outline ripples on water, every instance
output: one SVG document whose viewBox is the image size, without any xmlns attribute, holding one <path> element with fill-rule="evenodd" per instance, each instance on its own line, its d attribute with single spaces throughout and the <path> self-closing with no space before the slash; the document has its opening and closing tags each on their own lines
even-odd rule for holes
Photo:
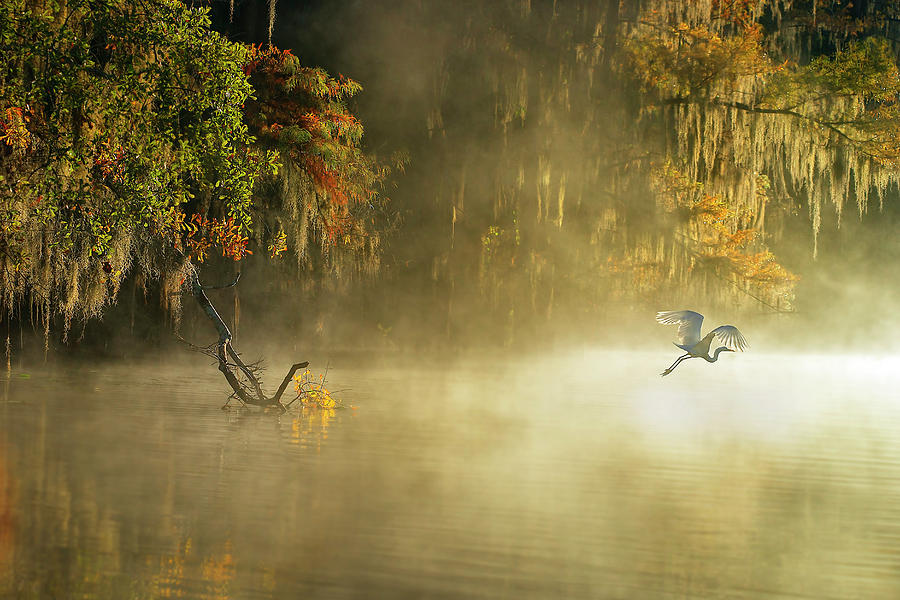
<svg viewBox="0 0 900 600">
<path fill-rule="evenodd" d="M 16 598 L 897 598 L 900 594 L 900 374 L 897 359 L 739 355 L 712 365 L 690 360 L 664 380 L 656 374 L 671 362 L 669 355 L 579 353 L 556 360 L 465 361 L 452 365 L 358 369 L 348 360 L 328 376 L 354 410 L 305 409 L 278 416 L 219 411 L 226 389 L 215 371 L 139 367 L 22 374 L 0 379 L 0 597 Z"/>
</svg>

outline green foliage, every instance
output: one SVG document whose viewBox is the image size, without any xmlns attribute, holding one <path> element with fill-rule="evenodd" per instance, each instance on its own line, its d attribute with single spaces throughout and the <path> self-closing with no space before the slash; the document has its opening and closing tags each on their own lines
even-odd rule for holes
<svg viewBox="0 0 900 600">
<path fill-rule="evenodd" d="M 293 247 L 301 263 L 309 258 L 308 249 L 310 245 L 318 246 L 333 264 L 343 256 L 373 267 L 377 265 L 379 237 L 375 224 L 380 214 L 376 191 L 390 170 L 364 153 L 360 145 L 364 127 L 348 109 L 346 102 L 363 88 L 357 82 L 342 76 L 333 78 L 320 68 L 304 67 L 292 53 L 271 47 L 266 49 L 252 49 L 250 60 L 245 68 L 257 93 L 246 103 L 246 121 L 259 146 L 277 152 L 283 168 L 278 174 L 281 184 L 271 203 L 269 230 L 282 232 L 289 231 L 290 237 L 270 246 L 270 253 L 279 255 L 278 248 L 285 245 Z"/>
<path fill-rule="evenodd" d="M 249 227 L 249 197 L 262 157 L 247 149 L 248 133 L 242 122 L 242 105 L 251 90 L 241 70 L 247 50 L 210 32 L 205 14 L 172 0 L 155 1 L 149 10 L 116 2 L 93 4 L 73 0 L 57 10 L 24 10 L 20 2 L 5 2 L 3 54 L 14 68 L 5 74 L 2 102 L 5 107 L 26 110 L 30 140 L 27 150 L 12 158 L 41 167 L 44 172 L 29 182 L 11 160 L 4 161 L 6 181 L 15 192 L 41 198 L 36 209 L 43 213 L 61 212 L 61 230 L 74 236 L 95 228 L 145 228 L 165 223 L 170 209 L 201 201 L 222 204 L 224 213 Z M 109 248 L 102 238 L 90 236 L 95 255 L 104 255 Z"/>
<path fill-rule="evenodd" d="M 781 71 L 766 82 L 765 91 L 759 96 L 762 105 L 789 109 L 806 108 L 815 109 L 826 115 L 829 110 L 834 114 L 845 107 L 829 100 L 853 97 L 871 105 L 895 102 L 900 91 L 900 77 L 893 52 L 887 41 L 879 38 L 867 38 L 859 42 L 852 42 L 843 50 L 831 55 L 818 56 L 805 66 L 795 65 Z"/>
<path fill-rule="evenodd" d="M 831 56 L 823 56 L 815 58 L 803 71 L 804 78 L 810 86 L 824 89 L 834 94 L 852 94 L 861 96 L 864 100 L 895 101 L 900 90 L 900 74 L 897 67 L 895 56 L 888 42 L 882 38 L 871 37 L 849 44 L 848 48 Z"/>
<path fill-rule="evenodd" d="M 857 42 L 850 42 L 846 48 L 832 55 L 818 56 L 807 65 L 786 69 L 771 78 L 759 99 L 759 105 L 778 111 L 789 111 L 813 125 L 836 136 L 835 142 L 854 146 L 859 152 L 881 164 L 900 164 L 900 115 L 897 110 L 900 97 L 900 75 L 893 50 L 888 42 L 882 38 L 870 37 Z"/>
<path fill-rule="evenodd" d="M 682 23 L 675 25 L 659 24 L 650 29 L 648 34 L 635 36 L 626 40 L 625 49 L 629 67 L 646 90 L 656 90 L 665 97 L 680 96 L 710 96 L 724 87 L 731 87 L 742 77 L 767 73 L 778 70 L 760 45 L 761 29 L 757 26 L 742 28 L 737 35 L 725 36 L 701 26 L 693 27 Z"/>
<path fill-rule="evenodd" d="M 881 200 L 897 182 L 896 166 L 900 165 L 900 82 L 896 44 L 887 40 L 897 9 L 888 2 L 850 11 L 850 3 L 802 2 L 787 8 L 777 2 L 720 2 L 713 4 L 719 12 L 687 11 L 691 23 L 675 21 L 672 15 L 656 14 L 635 28 L 625 43 L 631 81 L 640 87 L 642 114 L 666 118 L 677 143 L 666 148 L 665 159 L 687 165 L 689 178 L 709 186 L 716 196 L 727 199 L 739 210 L 754 214 L 755 225 L 763 229 L 766 221 L 785 217 L 791 204 L 807 207 L 815 246 L 822 219 L 822 202 L 831 201 L 839 220 L 846 200 L 855 200 L 859 213 L 865 213 L 870 192 Z M 768 193 L 760 195 L 761 186 L 750 182 L 765 175 Z M 795 23 L 796 32 L 778 20 Z M 821 9 L 821 20 L 817 22 L 815 9 Z M 776 14 L 776 23 L 764 22 Z"/>
<path fill-rule="evenodd" d="M 73 315 L 92 316 L 114 298 L 125 275 L 136 266 L 147 276 L 163 278 L 164 305 L 169 303 L 180 280 L 184 260 L 204 261 L 214 253 L 240 261 L 255 240 L 274 257 L 287 249 L 286 231 L 306 231 L 308 222 L 317 225 L 323 247 L 334 246 L 357 229 L 355 207 L 375 203 L 375 185 L 386 173 L 359 148 L 363 128 L 343 103 L 362 88 L 345 77 L 332 78 L 322 69 L 302 67 L 290 52 L 268 51 L 233 43 L 211 30 L 207 10 L 192 8 L 178 0 L 66 0 L 50 4 L 29 0 L 0 0 L 0 50 L 4 59 L 0 82 L 0 295 L 9 312 L 29 294 L 46 319 L 58 310 L 66 316 L 66 330 Z M 260 193 L 260 183 L 290 175 L 304 183 L 288 204 L 276 206 Z M 296 208 L 310 206 L 310 215 Z"/>
<path fill-rule="evenodd" d="M 896 163 L 900 158 L 900 121 L 897 104 L 900 93 L 900 78 L 895 51 L 887 40 L 874 36 L 852 39 L 832 54 L 814 56 L 805 66 L 789 61 L 776 65 L 767 49 L 775 42 L 764 37 L 762 28 L 748 19 L 745 6 L 739 12 L 741 26 L 717 31 L 708 25 L 669 24 L 662 22 L 647 25 L 641 32 L 628 39 L 625 46 L 630 72 L 655 102 L 663 104 L 710 104 L 707 108 L 726 107 L 760 114 L 785 115 L 798 120 L 798 126 L 816 127 L 829 142 L 854 146 L 860 153 L 881 163 Z M 858 34 L 860 27 L 851 30 Z"/>
<path fill-rule="evenodd" d="M 75 310 L 94 314 L 116 288 L 136 255 L 141 258 L 141 268 L 150 273 L 165 269 L 166 248 L 183 251 L 180 237 L 185 214 L 200 214 L 248 233 L 251 226 L 251 195 L 256 178 L 273 166 L 274 156 L 255 150 L 243 118 L 243 106 L 252 90 L 242 68 L 248 58 L 248 50 L 210 31 L 205 10 L 192 9 L 177 0 L 152 0 L 142 3 L 76 0 L 48 4 L 19 0 L 0 2 L 0 48 L 5 64 L 0 76 L 0 117 L 5 135 L 0 150 L 0 210 L 6 218 L 0 236 L 0 286 L 7 308 L 28 289 L 39 294 L 47 306 L 62 305 L 69 318 Z M 78 292 L 83 286 L 95 288 L 89 297 Z"/>
</svg>

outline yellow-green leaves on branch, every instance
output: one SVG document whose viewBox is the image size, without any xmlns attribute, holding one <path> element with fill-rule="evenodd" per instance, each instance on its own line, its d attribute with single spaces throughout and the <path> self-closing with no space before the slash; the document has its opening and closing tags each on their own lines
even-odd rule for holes
<svg viewBox="0 0 900 600">
<path fill-rule="evenodd" d="M 256 179 L 272 167 L 272 158 L 254 148 L 243 118 L 243 107 L 252 90 L 242 67 L 249 60 L 248 50 L 211 31 L 205 9 L 193 9 L 178 0 L 150 0 L 146 2 L 69 0 L 47 3 L 30 0 L 1 0 L 0 5 L 0 50 L 6 67 L 0 74 L 0 212 L 15 216 L 16 227 L 0 229 L 0 295 L 8 310 L 29 291 L 36 293 L 39 304 L 53 311 L 62 310 L 68 322 L 74 314 L 93 315 L 115 294 L 123 276 L 135 265 L 150 275 L 174 269 L 178 224 L 173 219 L 193 215 L 228 229 L 228 233 L 213 238 L 230 257 L 240 258 L 251 229 L 251 195 Z"/>
</svg>

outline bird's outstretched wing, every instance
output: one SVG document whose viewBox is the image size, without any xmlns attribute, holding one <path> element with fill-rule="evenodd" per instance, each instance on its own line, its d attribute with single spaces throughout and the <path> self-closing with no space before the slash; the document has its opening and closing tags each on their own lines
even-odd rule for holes
<svg viewBox="0 0 900 600">
<path fill-rule="evenodd" d="M 749 345 L 746 340 L 736 327 L 729 325 L 723 325 L 712 330 L 712 333 L 727 347 L 733 350 L 737 350 L 744 351 Z"/>
<path fill-rule="evenodd" d="M 699 313 L 688 310 L 681 311 L 663 311 L 657 312 L 656 319 L 659 323 L 666 324 L 678 324 L 678 334 L 680 344 L 686 346 L 692 346 L 696 344 L 700 341 L 701 328 L 704 317 Z"/>
</svg>

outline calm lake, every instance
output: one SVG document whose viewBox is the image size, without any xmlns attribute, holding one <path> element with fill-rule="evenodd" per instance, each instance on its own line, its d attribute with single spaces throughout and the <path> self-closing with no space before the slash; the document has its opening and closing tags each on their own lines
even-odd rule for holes
<svg viewBox="0 0 900 600">
<path fill-rule="evenodd" d="M 402 359 L 379 366 L 334 359 L 327 378 L 348 409 L 295 409 L 281 416 L 220 410 L 228 387 L 219 373 L 206 363 L 23 371 L 0 374 L 0 598 L 389 598 L 597 598 L 602 599 L 739 598 L 883 599 L 900 597 L 900 361 L 896 358 L 734 354 L 713 365 L 690 360 L 665 379 L 657 375 L 679 355 L 674 349 L 649 354 L 578 350 L 552 358 L 474 359 L 419 365 Z M 289 359 L 269 362 L 268 387 L 275 387 Z"/>
</svg>

